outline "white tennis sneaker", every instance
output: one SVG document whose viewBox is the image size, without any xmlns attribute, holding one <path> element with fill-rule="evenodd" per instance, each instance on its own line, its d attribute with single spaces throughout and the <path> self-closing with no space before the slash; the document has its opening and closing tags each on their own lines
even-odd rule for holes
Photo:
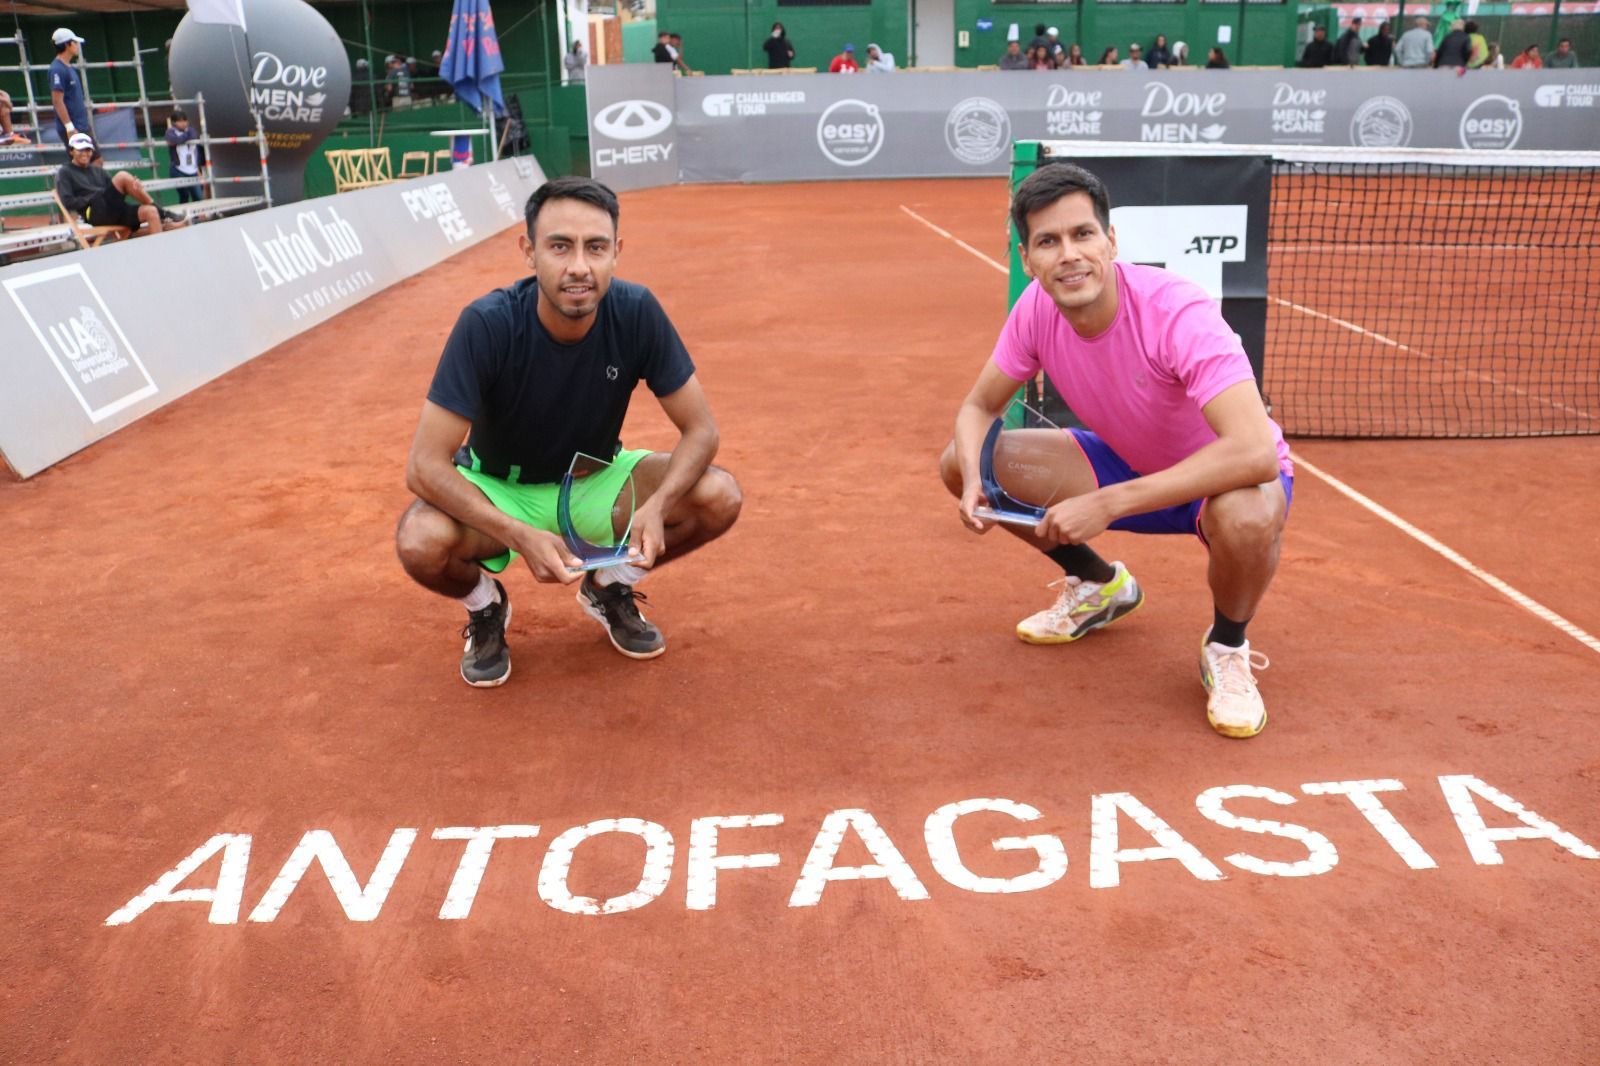
<svg viewBox="0 0 1600 1066">
<path fill-rule="evenodd" d="M 1061 588 L 1058 598 L 1052 606 L 1025 619 L 1016 625 L 1016 634 L 1025 642 L 1044 645 L 1072 642 L 1138 608 L 1143 602 L 1143 592 L 1122 562 L 1116 562 L 1114 578 L 1102 583 L 1086 581 L 1067 575 L 1049 584 Z"/>
<path fill-rule="evenodd" d="M 1263 653 L 1251 651 L 1248 641 L 1237 648 L 1210 642 L 1203 637 L 1200 659 L 1201 679 L 1208 692 L 1207 715 L 1212 728 L 1222 735 L 1234 738 L 1249 738 L 1261 732 L 1266 723 L 1267 713 L 1251 670 L 1264 670 L 1271 664 Z"/>
</svg>

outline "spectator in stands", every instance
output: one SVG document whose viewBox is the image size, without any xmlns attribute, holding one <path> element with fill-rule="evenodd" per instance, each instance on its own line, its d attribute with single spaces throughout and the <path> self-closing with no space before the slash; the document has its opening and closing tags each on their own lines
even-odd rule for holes
<svg viewBox="0 0 1600 1066">
<path fill-rule="evenodd" d="M 77 72 L 71 65 L 80 53 L 80 47 L 85 40 L 66 28 L 59 28 L 51 35 L 57 56 L 48 69 L 53 109 L 56 116 L 56 130 L 63 146 L 67 144 L 71 135 L 80 131 L 88 134 L 90 127 L 82 85 Z"/>
<path fill-rule="evenodd" d="M 795 49 L 786 34 L 786 28 L 782 22 L 774 22 L 768 37 L 763 43 L 763 48 L 767 55 L 769 69 L 790 68 L 795 57 Z"/>
<path fill-rule="evenodd" d="M 1046 46 L 1041 45 L 1030 48 L 1029 59 L 1029 69 L 1036 70 L 1054 70 L 1054 64 Z"/>
<path fill-rule="evenodd" d="M 1395 41 L 1391 34 L 1391 22 L 1382 21 L 1376 34 L 1367 42 L 1365 56 L 1365 65 L 1377 67 L 1386 67 L 1392 65 Z"/>
<path fill-rule="evenodd" d="M 1418 69 L 1432 66 L 1434 56 L 1433 35 L 1427 18 L 1416 18 L 1413 28 L 1407 31 L 1398 40 L 1395 51 L 1395 59 L 1400 67 L 1408 69 Z"/>
<path fill-rule="evenodd" d="M 1166 37 L 1162 34 L 1157 34 L 1152 47 L 1146 55 L 1146 62 L 1150 69 L 1157 69 L 1171 65 L 1172 53 L 1167 46 Z"/>
<path fill-rule="evenodd" d="M 865 69 L 869 73 L 886 73 L 895 71 L 895 61 L 893 55 L 885 52 L 875 43 L 870 43 L 867 47 L 867 65 Z"/>
<path fill-rule="evenodd" d="M 683 40 L 679 33 L 670 33 L 669 42 L 673 52 L 675 66 L 678 72 L 684 75 L 691 75 L 695 72 L 689 67 L 684 56 Z"/>
<path fill-rule="evenodd" d="M 1059 39 L 1059 29 L 1055 27 L 1048 27 L 1046 32 L 1047 42 L 1046 48 L 1053 65 L 1058 67 L 1062 65 L 1061 60 L 1065 53 L 1066 49 Z"/>
<path fill-rule="evenodd" d="M 0 146 L 23 145 L 31 144 L 30 139 L 14 130 L 11 119 L 13 107 L 10 96 L 4 91 L 0 89 Z"/>
<path fill-rule="evenodd" d="M 132 236 L 179 228 L 185 224 L 180 216 L 158 208 L 139 180 L 124 170 L 109 176 L 102 166 L 94 162 L 95 146 L 93 139 L 84 133 L 75 133 L 68 140 L 69 162 L 58 168 L 55 183 L 56 191 L 64 207 L 81 215 L 92 226 L 124 226 L 132 231 Z M 137 203 L 129 203 L 128 196 Z"/>
<path fill-rule="evenodd" d="M 386 99 L 390 107 L 409 107 L 412 101 L 412 80 L 405 62 L 401 57 L 392 54 L 386 57 L 386 81 L 384 89 Z"/>
<path fill-rule="evenodd" d="M 1115 66 L 1119 65 L 1118 50 L 1115 46 L 1109 46 L 1104 51 L 1098 61 L 1098 66 Z"/>
<path fill-rule="evenodd" d="M 846 43 L 842 52 L 831 60 L 829 69 L 830 73 L 839 73 L 852 74 L 859 71 L 859 66 L 854 55 L 854 44 Z"/>
<path fill-rule="evenodd" d="M 1086 60 L 1083 54 L 1080 44 L 1074 42 L 1067 50 L 1063 65 L 1069 67 L 1086 65 Z"/>
<path fill-rule="evenodd" d="M 1334 49 L 1336 65 L 1355 66 L 1360 62 L 1365 46 L 1361 35 L 1363 19 L 1359 15 L 1351 19 L 1350 25 L 1337 42 Z"/>
<path fill-rule="evenodd" d="M 1303 68 L 1322 68 L 1334 64 L 1334 46 L 1327 39 L 1326 26 L 1318 25 L 1313 28 L 1313 38 L 1306 46 L 1297 65 Z"/>
<path fill-rule="evenodd" d="M 1208 58 L 1204 68 L 1208 69 L 1229 69 L 1229 64 L 1224 52 L 1219 46 L 1214 46 L 1209 49 Z"/>
<path fill-rule="evenodd" d="M 1545 65 L 1541 56 L 1539 46 L 1535 44 L 1530 44 L 1515 58 L 1511 65 L 1512 69 L 1543 69 Z"/>
<path fill-rule="evenodd" d="M 1573 50 L 1571 40 L 1564 38 L 1559 40 L 1557 48 L 1545 63 L 1546 69 L 1574 69 L 1580 66 L 1578 60 Z"/>
<path fill-rule="evenodd" d="M 664 30 L 658 33 L 658 40 L 652 51 L 654 62 L 659 63 L 676 64 L 676 55 L 671 46 L 670 41 L 671 36 L 670 32 Z"/>
<path fill-rule="evenodd" d="M 1036 24 L 1034 36 L 1028 45 L 1028 50 L 1030 55 L 1035 48 L 1044 47 L 1048 51 L 1050 43 L 1047 26 L 1040 24 Z"/>
<path fill-rule="evenodd" d="M 1132 42 L 1129 49 L 1129 58 L 1121 62 L 1120 66 L 1125 69 L 1142 71 L 1148 69 L 1145 62 L 1142 51 L 1142 46 L 1136 42 Z"/>
<path fill-rule="evenodd" d="M 352 115 L 358 116 L 368 114 L 372 109 L 372 91 L 370 65 L 366 59 L 359 58 L 355 61 L 352 76 L 351 94 L 349 107 Z"/>
<path fill-rule="evenodd" d="M 584 51 L 582 41 L 574 38 L 568 53 L 563 58 L 563 63 L 569 84 L 585 84 L 587 57 Z"/>
<path fill-rule="evenodd" d="M 190 127 L 187 115 L 182 110 L 174 109 L 169 116 L 165 137 L 169 155 L 169 178 L 199 178 L 202 146 L 197 143 L 199 133 Z M 180 203 L 197 202 L 202 199 L 200 188 L 196 185 L 179 187 L 176 191 Z"/>
<path fill-rule="evenodd" d="M 1014 70 L 1029 70 L 1028 58 L 1022 54 L 1019 41 L 1013 39 L 1007 43 L 1006 52 L 998 59 L 998 68 L 1003 71 Z"/>
<path fill-rule="evenodd" d="M 1468 20 L 1463 27 L 1469 39 L 1469 57 L 1466 65 L 1468 69 L 1479 69 L 1489 60 L 1488 43 L 1477 22 L 1473 20 Z"/>
<path fill-rule="evenodd" d="M 1483 66 L 1493 69 L 1505 69 L 1506 65 L 1504 56 L 1501 50 L 1499 41 L 1489 42 L 1488 49 L 1488 58 Z"/>
<path fill-rule="evenodd" d="M 1465 68 L 1468 64 L 1471 46 L 1471 41 L 1465 29 L 1466 23 L 1458 18 L 1451 23 L 1451 29 L 1439 43 L 1433 63 L 1435 68 Z"/>
<path fill-rule="evenodd" d="M 1179 41 L 1173 44 L 1172 49 L 1172 56 L 1169 66 L 1176 67 L 1182 67 L 1187 65 L 1188 48 L 1185 42 Z"/>
</svg>

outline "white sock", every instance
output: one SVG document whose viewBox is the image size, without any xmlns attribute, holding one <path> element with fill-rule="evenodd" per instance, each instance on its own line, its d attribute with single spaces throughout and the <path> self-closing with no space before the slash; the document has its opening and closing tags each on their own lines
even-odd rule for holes
<svg viewBox="0 0 1600 1066">
<path fill-rule="evenodd" d="M 486 571 L 480 571 L 478 582 L 472 592 L 459 600 L 466 608 L 470 612 L 480 611 L 497 601 L 497 588 L 494 580 Z"/>
<path fill-rule="evenodd" d="M 600 587 L 605 587 L 618 582 L 632 587 L 642 580 L 647 571 L 632 564 L 622 564 L 616 566 L 606 567 L 595 571 L 595 584 Z"/>
</svg>

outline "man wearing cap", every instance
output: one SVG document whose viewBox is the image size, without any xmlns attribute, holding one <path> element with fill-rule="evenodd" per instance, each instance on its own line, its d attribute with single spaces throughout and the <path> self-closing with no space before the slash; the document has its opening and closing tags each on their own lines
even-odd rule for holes
<svg viewBox="0 0 1600 1066">
<path fill-rule="evenodd" d="M 82 85 L 77 72 L 71 64 L 79 56 L 83 39 L 67 28 L 59 28 L 51 35 L 57 55 L 49 66 L 49 78 L 53 108 L 57 117 L 56 130 L 63 145 L 67 144 L 70 136 L 80 131 L 88 133 L 90 129 Z"/>
<path fill-rule="evenodd" d="M 1142 46 L 1136 42 L 1132 42 L 1129 47 L 1129 56 L 1119 64 L 1123 69 L 1142 71 L 1148 69 L 1142 51 Z"/>
<path fill-rule="evenodd" d="M 843 51 L 832 60 L 829 69 L 831 73 L 854 73 L 860 71 L 854 55 L 854 44 L 846 43 Z"/>
<path fill-rule="evenodd" d="M 64 207 L 81 215 L 92 226 L 126 226 L 136 238 L 141 232 L 154 233 L 182 227 L 184 223 L 180 217 L 159 209 L 138 179 L 124 170 L 109 176 L 102 166 L 94 162 L 95 148 L 93 139 L 85 133 L 74 133 L 68 138 L 69 162 L 58 168 L 55 185 L 56 191 Z M 130 203 L 127 197 L 131 197 L 138 203 Z"/>
<path fill-rule="evenodd" d="M 895 71 L 895 61 L 893 55 L 882 51 L 879 45 L 870 42 L 867 48 L 867 56 L 868 60 L 866 70 L 869 74 L 875 72 L 884 73 Z"/>
<path fill-rule="evenodd" d="M 386 78 L 385 93 L 391 107 L 410 107 L 412 100 L 412 82 L 410 73 L 405 62 L 401 57 L 391 54 L 386 57 Z"/>
<path fill-rule="evenodd" d="M 1006 52 L 998 59 L 998 68 L 1003 71 L 1010 70 L 1029 70 L 1028 58 L 1022 53 L 1020 43 L 1017 39 L 1011 39 L 1007 44 Z"/>
<path fill-rule="evenodd" d="M 1061 66 L 1061 58 L 1065 52 L 1065 47 L 1059 40 L 1059 29 L 1053 26 L 1047 28 L 1046 33 L 1047 38 L 1046 51 L 1053 64 Z"/>
</svg>

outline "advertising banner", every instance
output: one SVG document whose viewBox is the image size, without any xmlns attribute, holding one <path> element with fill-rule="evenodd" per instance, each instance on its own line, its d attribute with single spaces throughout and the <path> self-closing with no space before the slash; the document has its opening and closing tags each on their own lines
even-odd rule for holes
<svg viewBox="0 0 1600 1066">
<path fill-rule="evenodd" d="M 520 222 L 524 203 L 544 177 L 534 160 L 520 157 L 331 197 L 314 199 L 174 232 L 0 268 L 0 335 L 8 338 L 0 368 L 0 455 L 25 478 L 387 287 Z"/>
<path fill-rule="evenodd" d="M 679 182 L 679 159 L 675 113 L 675 79 L 668 64 L 607 64 L 590 67 L 586 77 L 591 175 L 617 191 L 673 184 Z"/>
</svg>

